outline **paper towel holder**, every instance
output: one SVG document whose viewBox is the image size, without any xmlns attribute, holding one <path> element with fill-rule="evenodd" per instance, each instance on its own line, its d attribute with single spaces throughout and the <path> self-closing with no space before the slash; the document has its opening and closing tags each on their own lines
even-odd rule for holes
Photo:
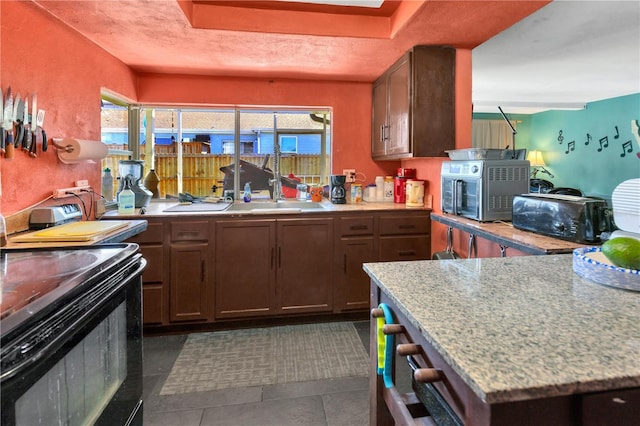
<svg viewBox="0 0 640 426">
<path fill-rule="evenodd" d="M 75 139 L 70 137 L 64 138 L 52 138 L 51 142 L 57 150 L 58 159 L 65 164 L 94 163 L 105 158 L 108 154 L 108 147 L 104 142 L 100 141 Z"/>
<path fill-rule="evenodd" d="M 56 148 L 63 151 L 68 153 L 73 152 L 73 147 L 70 145 L 61 145 L 61 142 L 65 139 L 61 138 L 52 138 L 51 141 L 55 148 Z"/>
</svg>

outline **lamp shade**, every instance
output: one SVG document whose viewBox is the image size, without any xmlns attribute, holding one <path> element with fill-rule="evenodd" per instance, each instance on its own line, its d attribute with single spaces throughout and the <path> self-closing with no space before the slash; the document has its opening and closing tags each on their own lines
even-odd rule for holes
<svg viewBox="0 0 640 426">
<path fill-rule="evenodd" d="M 530 163 L 531 168 L 532 167 L 545 167 L 546 165 L 542 157 L 542 152 L 537 150 L 533 150 L 528 153 L 527 158 L 527 159 Z"/>
</svg>

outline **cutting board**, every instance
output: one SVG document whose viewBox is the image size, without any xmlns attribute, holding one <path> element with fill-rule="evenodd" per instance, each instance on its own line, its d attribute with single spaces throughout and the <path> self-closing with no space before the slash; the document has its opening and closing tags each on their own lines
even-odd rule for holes
<svg viewBox="0 0 640 426">
<path fill-rule="evenodd" d="M 116 230 L 127 226 L 131 222 L 127 221 L 78 221 L 57 226 L 16 236 L 12 238 L 13 242 L 78 242 L 89 241 Z"/>
</svg>

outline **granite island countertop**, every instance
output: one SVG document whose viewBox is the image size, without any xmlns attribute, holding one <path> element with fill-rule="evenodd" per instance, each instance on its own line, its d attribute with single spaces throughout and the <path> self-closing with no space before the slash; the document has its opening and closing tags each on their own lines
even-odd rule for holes
<svg viewBox="0 0 640 426">
<path fill-rule="evenodd" d="M 379 288 L 435 348 L 451 367 L 482 400 L 491 404 L 640 386 L 640 293 L 602 286 L 583 279 L 572 271 L 572 254 L 559 255 L 432 261 L 365 263 L 364 269 Z"/>
</svg>

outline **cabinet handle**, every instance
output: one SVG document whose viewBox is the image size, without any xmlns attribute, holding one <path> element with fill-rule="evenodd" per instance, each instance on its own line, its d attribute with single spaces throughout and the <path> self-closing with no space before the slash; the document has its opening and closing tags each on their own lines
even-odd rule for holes
<svg viewBox="0 0 640 426">
<path fill-rule="evenodd" d="M 416 225 L 414 224 L 405 224 L 397 226 L 399 227 L 397 228 L 401 229 L 415 229 L 416 227 Z"/>
<path fill-rule="evenodd" d="M 384 125 L 380 125 L 380 141 L 383 142 L 384 142 L 384 127 L 385 127 Z"/>
<path fill-rule="evenodd" d="M 364 224 L 359 224 L 361 225 L 352 225 L 350 226 L 350 230 L 364 230 L 368 229 L 368 225 Z"/>
<path fill-rule="evenodd" d="M 384 311 L 380 308 L 373 308 L 371 311 L 371 315 L 373 318 L 377 318 L 384 317 Z"/>
<path fill-rule="evenodd" d="M 343 256 L 343 272 L 346 276 L 347 270 L 347 256 L 346 252 Z"/>
<path fill-rule="evenodd" d="M 270 264 L 272 270 L 274 267 L 274 259 L 275 251 L 273 247 L 272 247 L 270 251 Z"/>
<path fill-rule="evenodd" d="M 200 233 L 197 231 L 179 231 L 177 237 L 198 237 Z"/>
<path fill-rule="evenodd" d="M 281 247 L 278 247 L 278 269 L 282 268 L 281 267 L 281 261 L 282 257 L 281 252 Z"/>
<path fill-rule="evenodd" d="M 429 383 L 434 382 L 441 381 L 443 377 L 442 371 L 434 368 L 420 368 L 415 370 L 413 375 L 416 382 L 421 383 Z"/>
<path fill-rule="evenodd" d="M 414 250 L 407 250 L 403 251 L 399 251 L 398 254 L 398 255 L 402 257 L 403 256 L 414 256 L 416 255 L 416 251 Z"/>
<path fill-rule="evenodd" d="M 403 356 L 415 355 L 420 354 L 420 346 L 415 344 L 399 344 L 396 346 L 396 350 L 398 354 L 398 355 Z"/>
<path fill-rule="evenodd" d="M 404 333 L 405 330 L 403 325 L 399 324 L 385 324 L 382 329 L 382 330 L 385 335 L 394 334 L 399 334 Z"/>
</svg>

